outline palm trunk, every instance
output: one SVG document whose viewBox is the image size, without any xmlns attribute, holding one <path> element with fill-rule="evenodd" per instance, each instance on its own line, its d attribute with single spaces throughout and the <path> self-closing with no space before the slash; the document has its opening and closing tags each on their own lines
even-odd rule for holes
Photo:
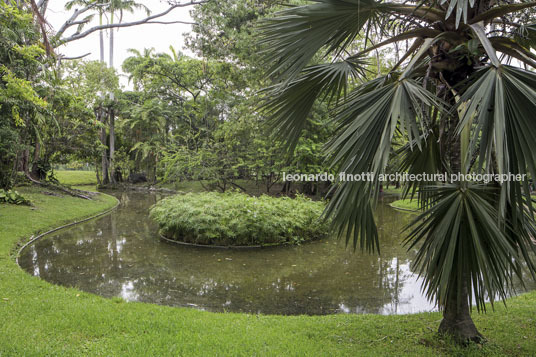
<svg viewBox="0 0 536 357">
<path fill-rule="evenodd" d="M 104 150 L 101 156 L 102 176 L 102 184 L 107 185 L 109 182 L 108 165 L 107 152 L 108 151 Z M 104 114 L 102 106 L 98 110 L 98 120 L 102 122 L 103 126 L 100 133 L 100 141 L 103 146 L 107 146 L 107 142 L 106 131 L 104 127 L 106 121 L 106 117 Z M 105 64 L 104 57 L 104 40 L 103 33 L 102 29 L 99 33 L 100 49 L 100 62 Z M 99 20 L 101 26 L 103 23 L 103 16 L 102 11 L 99 14 Z M 101 102 L 104 98 L 104 94 L 101 89 Z"/>
<path fill-rule="evenodd" d="M 104 41 L 103 32 L 101 29 L 99 32 L 100 50 L 100 62 L 103 63 L 104 63 Z M 99 23 L 101 27 L 103 23 L 102 15 L 103 17 L 102 12 L 100 12 L 99 17 Z"/>
<path fill-rule="evenodd" d="M 484 338 L 478 331 L 471 317 L 470 312 L 468 289 L 467 284 L 463 284 L 461 291 L 458 292 L 452 289 L 448 297 L 444 307 L 443 318 L 439 327 L 439 333 L 451 336 L 456 341 L 460 343 L 466 343 L 472 341 L 479 342 Z"/>
<path fill-rule="evenodd" d="M 112 27 L 110 30 L 109 49 L 109 67 L 113 69 L 114 63 L 114 30 Z M 110 24 L 113 24 L 113 13 L 112 11 L 111 17 Z"/>
<path fill-rule="evenodd" d="M 104 149 L 101 155 L 102 178 L 102 184 L 107 185 L 110 181 L 109 182 L 108 164 L 107 151 L 108 150 Z M 97 120 L 102 122 L 104 124 L 100 130 L 100 140 L 102 145 L 106 147 L 107 140 L 106 130 L 104 126 L 106 119 L 102 106 L 97 109 L 98 116 Z"/>
<path fill-rule="evenodd" d="M 113 109 L 110 109 L 109 124 L 109 154 L 110 176 L 110 180 L 112 183 L 116 183 L 115 176 L 114 153 L 115 155 L 115 114 Z M 114 30 L 112 27 L 110 30 L 109 55 L 109 67 L 113 69 L 114 51 Z M 110 24 L 114 24 L 114 14 L 113 8 L 110 17 Z"/>
<path fill-rule="evenodd" d="M 107 150 L 104 150 L 101 157 L 102 175 L 102 184 L 106 185 L 110 183 L 109 176 L 108 167 Z M 101 143 L 106 146 L 106 131 L 103 127 L 101 130 Z"/>
<path fill-rule="evenodd" d="M 469 288 L 468 284 L 469 278 L 465 273 L 462 273 L 462 283 L 458 284 L 458 277 L 451 278 L 452 284 L 446 300 L 443 304 L 443 318 L 440 324 L 438 332 L 450 336 L 456 341 L 463 344 L 470 341 L 479 342 L 484 338 L 478 331 L 471 317 L 469 301 Z M 445 119 L 448 120 L 448 129 L 450 156 L 450 166 L 453 174 L 459 174 L 462 170 L 461 137 L 455 132 L 459 122 L 459 118 L 456 114 Z M 446 98 L 454 107 L 455 103 L 455 98 L 449 93 Z"/>
<path fill-rule="evenodd" d="M 112 183 L 116 183 L 115 174 L 115 166 L 114 162 L 115 148 L 115 114 L 113 109 L 110 109 L 109 122 L 109 137 L 110 135 L 109 142 L 109 154 L 110 176 L 110 180 Z"/>
</svg>

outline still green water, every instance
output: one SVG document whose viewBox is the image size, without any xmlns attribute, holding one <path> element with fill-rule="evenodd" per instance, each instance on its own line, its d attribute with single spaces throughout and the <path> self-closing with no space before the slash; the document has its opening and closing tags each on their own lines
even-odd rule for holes
<svg viewBox="0 0 536 357">
<path fill-rule="evenodd" d="M 415 252 L 407 252 L 402 245 L 401 230 L 414 216 L 394 210 L 387 205 L 388 197 L 377 207 L 377 221 L 380 235 L 381 255 L 355 252 L 341 241 L 329 239 L 296 246 L 241 250 L 188 247 L 165 242 L 159 239 L 157 225 L 148 218 L 148 208 L 163 197 L 158 194 L 124 192 L 115 194 L 121 201 L 119 208 L 111 214 L 49 235 L 24 250 L 19 260 L 21 267 L 30 273 L 52 283 L 72 287 L 107 297 L 121 297 L 128 301 L 138 301 L 175 306 L 186 306 L 212 311 L 227 311 L 284 315 L 350 313 L 398 314 L 434 310 L 434 306 L 420 293 L 422 280 L 412 273 L 410 264 Z"/>
</svg>

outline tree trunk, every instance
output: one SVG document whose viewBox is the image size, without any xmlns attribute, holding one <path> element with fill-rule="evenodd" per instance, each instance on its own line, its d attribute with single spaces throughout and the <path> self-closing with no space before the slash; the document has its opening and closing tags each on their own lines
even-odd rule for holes
<svg viewBox="0 0 536 357">
<path fill-rule="evenodd" d="M 43 180 L 44 179 L 41 175 L 39 171 L 39 168 L 37 164 L 39 160 L 40 156 L 40 149 L 41 147 L 39 141 L 37 140 L 35 145 L 33 158 L 31 174 L 32 176 L 33 177 L 39 180 Z"/>
<path fill-rule="evenodd" d="M 29 174 L 29 149 L 27 148 L 23 151 L 22 162 L 21 167 L 23 172 L 27 175 Z"/>
<path fill-rule="evenodd" d="M 456 342 L 464 344 L 472 341 L 475 342 L 481 342 L 484 338 L 478 331 L 471 317 L 470 312 L 468 289 L 466 284 L 464 284 L 460 292 L 454 291 L 458 289 L 452 289 L 448 297 L 444 308 L 443 317 L 439 327 L 439 333 L 442 334 L 451 336 Z"/>
<path fill-rule="evenodd" d="M 101 156 L 102 176 L 102 184 L 107 185 L 109 182 L 108 163 L 107 154 L 107 150 L 104 150 Z M 99 107 L 98 112 L 98 120 L 102 122 L 103 126 L 100 133 L 100 140 L 103 146 L 107 146 L 105 123 L 106 122 L 102 107 Z M 100 58 L 100 62 L 105 64 L 104 55 L 104 41 L 103 32 L 101 29 L 99 32 Z M 103 23 L 103 14 L 100 10 L 99 17 L 99 24 L 102 25 Z M 101 89 L 101 102 L 104 98 L 104 94 Z"/>
<path fill-rule="evenodd" d="M 109 67 L 113 69 L 114 63 L 114 29 L 112 28 L 110 29 L 109 48 Z M 113 24 L 114 19 L 113 18 L 113 11 L 112 11 L 110 19 L 110 23 Z"/>
<path fill-rule="evenodd" d="M 106 62 L 104 60 L 104 41 L 103 32 L 101 29 L 99 32 L 100 50 L 100 62 L 102 63 Z M 99 17 L 99 23 L 101 27 L 103 23 L 103 16 L 102 12 L 100 12 Z"/>
<path fill-rule="evenodd" d="M 109 184 L 109 179 L 107 151 L 108 150 L 104 149 L 101 155 L 102 177 L 102 184 Z M 99 119 L 103 125 L 101 129 L 100 136 L 101 144 L 106 147 L 107 145 L 107 138 L 105 126 L 106 121 L 105 119 L 106 117 L 103 112 L 103 108 L 99 108 Z"/>
<path fill-rule="evenodd" d="M 478 331 L 471 317 L 469 300 L 470 286 L 467 284 L 470 280 L 466 273 L 462 273 L 462 281 L 460 285 L 458 276 L 449 279 L 452 283 L 451 287 L 443 306 L 443 319 L 440 324 L 438 333 L 451 336 L 457 342 L 463 344 L 470 342 L 481 342 L 484 338 Z M 450 151 L 450 167 L 453 174 L 457 174 L 462 172 L 461 143 L 461 138 L 455 131 L 459 122 L 458 115 L 448 116 L 448 148 Z M 455 98 L 449 93 L 447 98 L 453 107 L 455 104 Z"/>
<path fill-rule="evenodd" d="M 110 180 L 112 183 L 116 183 L 115 174 L 115 165 L 114 161 L 115 151 L 115 114 L 113 109 L 110 109 L 109 122 L 109 156 L 110 176 Z"/>
<path fill-rule="evenodd" d="M 98 159 L 95 164 L 95 172 L 98 186 L 99 184 L 99 187 L 102 183 L 99 170 Z"/>
</svg>

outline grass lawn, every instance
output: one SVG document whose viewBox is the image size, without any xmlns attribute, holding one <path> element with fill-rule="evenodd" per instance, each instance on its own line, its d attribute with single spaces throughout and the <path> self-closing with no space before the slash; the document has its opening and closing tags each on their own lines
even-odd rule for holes
<svg viewBox="0 0 536 357">
<path fill-rule="evenodd" d="M 508 309 L 499 304 L 485 315 L 473 315 L 479 330 L 490 340 L 487 344 L 462 349 L 437 336 L 435 332 L 441 318 L 440 313 L 426 313 L 396 316 L 359 315 L 305 316 L 271 316 L 228 313 L 210 313 L 192 309 L 167 307 L 141 303 L 128 303 L 118 298 L 107 299 L 73 289 L 53 285 L 27 274 L 18 267 L 14 259 L 15 246 L 35 233 L 110 208 L 116 204 L 116 199 L 102 194 L 98 200 L 90 201 L 69 197 L 55 197 L 42 195 L 37 188 L 18 188 L 20 192 L 33 201 L 35 209 L 23 206 L 0 205 L 0 356 L 84 355 L 129 356 L 199 355 L 204 356 L 220 355 L 327 356 L 337 355 L 360 356 L 401 356 L 471 355 L 475 356 L 536 355 L 536 293 L 529 293 L 509 300 Z"/>
<path fill-rule="evenodd" d="M 400 209 L 406 211 L 419 211 L 418 201 L 416 197 L 415 199 L 403 199 L 397 200 L 393 202 L 390 204 L 393 208 Z M 536 199 L 536 195 L 534 195 L 530 196 L 534 199 Z"/>
<path fill-rule="evenodd" d="M 393 208 L 399 209 L 407 211 L 418 211 L 419 207 L 417 198 L 413 199 L 402 199 L 395 201 L 390 204 Z"/>
<path fill-rule="evenodd" d="M 384 186 L 383 192 L 389 194 L 402 194 L 403 190 L 402 186 L 398 188 L 394 187 L 396 186 L 391 185 L 389 188 L 385 188 Z"/>
<path fill-rule="evenodd" d="M 61 184 L 72 186 L 79 185 L 96 185 L 97 183 L 96 175 L 94 171 L 79 171 L 63 170 L 54 171 L 56 177 Z"/>
</svg>

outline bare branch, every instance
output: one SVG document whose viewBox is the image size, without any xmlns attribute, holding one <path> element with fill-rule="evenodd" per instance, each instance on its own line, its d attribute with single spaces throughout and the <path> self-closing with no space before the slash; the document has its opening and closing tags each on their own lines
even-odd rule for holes
<svg viewBox="0 0 536 357">
<path fill-rule="evenodd" d="M 62 36 L 65 31 L 70 27 L 77 24 L 77 21 L 75 21 L 81 14 L 95 7 L 95 3 L 92 3 L 84 8 L 75 10 L 75 11 L 71 17 L 62 25 L 55 35 L 55 38 L 58 39 Z M 78 23 L 79 25 L 79 20 Z"/>
<path fill-rule="evenodd" d="M 150 21 L 152 22 L 147 22 L 144 24 L 182 24 L 195 25 L 198 24 L 194 22 L 180 21 L 168 21 L 170 22 L 162 21 Z"/>
<path fill-rule="evenodd" d="M 81 55 L 72 57 L 61 56 L 58 56 L 58 58 L 60 61 L 65 60 L 75 60 L 83 58 L 87 56 L 91 55 L 91 52 Z"/>
<path fill-rule="evenodd" d="M 48 7 L 49 0 L 40 0 L 37 4 L 37 8 L 38 8 L 40 13 L 44 16 L 45 13 Z"/>
<path fill-rule="evenodd" d="M 195 1 L 193 0 L 188 3 L 177 4 L 173 5 L 165 11 L 155 15 L 149 16 L 141 20 L 125 23 L 118 23 L 95 26 L 81 33 L 77 33 L 69 37 L 61 39 L 58 43 L 57 46 L 73 41 L 83 38 L 96 31 L 114 28 L 128 27 L 140 25 L 150 23 L 158 23 L 160 22 L 151 21 L 166 15 L 176 8 L 196 5 L 206 3 L 208 0 Z"/>
</svg>

